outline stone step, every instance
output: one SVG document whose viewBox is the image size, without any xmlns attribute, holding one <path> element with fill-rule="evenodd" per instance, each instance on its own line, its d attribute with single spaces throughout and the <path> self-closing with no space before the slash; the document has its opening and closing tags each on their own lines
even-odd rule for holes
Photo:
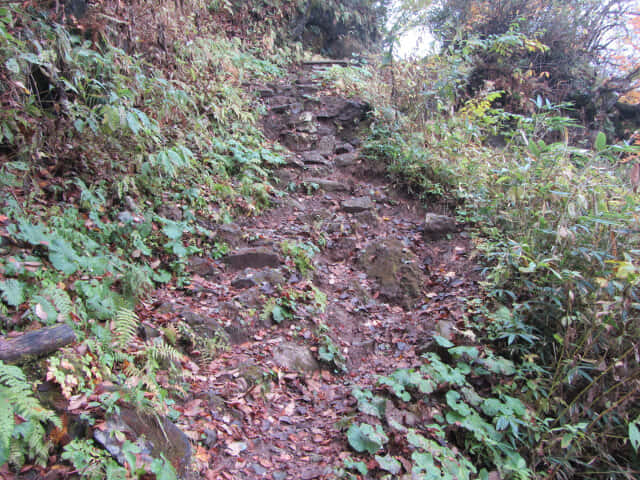
<svg viewBox="0 0 640 480">
<path fill-rule="evenodd" d="M 310 177 L 303 180 L 302 184 L 309 186 L 313 184 L 317 185 L 321 189 L 328 192 L 345 192 L 349 191 L 349 187 L 345 184 L 340 182 L 322 178 Z"/>
</svg>

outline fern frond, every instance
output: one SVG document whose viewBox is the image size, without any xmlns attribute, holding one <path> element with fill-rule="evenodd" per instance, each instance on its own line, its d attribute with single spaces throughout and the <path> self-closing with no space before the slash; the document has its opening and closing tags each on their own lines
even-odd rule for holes
<svg viewBox="0 0 640 480">
<path fill-rule="evenodd" d="M 168 361 L 176 363 L 182 361 L 183 355 L 176 348 L 170 345 L 163 341 L 153 342 L 148 343 L 147 349 L 145 350 L 146 354 L 158 362 L 164 361 Z"/>
<path fill-rule="evenodd" d="M 43 293 L 51 299 L 58 312 L 58 321 L 64 321 L 69 319 L 71 313 L 73 312 L 74 308 L 73 304 L 69 296 L 66 291 L 51 286 L 47 287 Z"/>
<path fill-rule="evenodd" d="M 116 316 L 114 329 L 118 346 L 123 349 L 127 347 L 132 340 L 136 337 L 139 323 L 139 317 L 131 310 L 126 308 L 122 308 L 117 311 Z"/>
<path fill-rule="evenodd" d="M 61 422 L 54 412 L 44 408 L 33 394 L 32 388 L 21 369 L 0 361 L 0 402 L 10 407 L 2 409 L 0 416 L 0 465 L 8 460 L 12 464 L 20 467 L 28 456 L 41 466 L 46 464 L 51 445 L 46 440 L 46 432 L 44 426 L 48 421 L 61 428 Z M 17 413 L 24 421 L 19 424 L 15 424 L 14 417 Z"/>
</svg>

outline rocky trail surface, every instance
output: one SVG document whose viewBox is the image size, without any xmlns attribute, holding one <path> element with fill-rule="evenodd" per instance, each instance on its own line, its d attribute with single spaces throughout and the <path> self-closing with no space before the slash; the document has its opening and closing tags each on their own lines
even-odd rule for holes
<svg viewBox="0 0 640 480">
<path fill-rule="evenodd" d="M 189 265 L 194 278 L 185 297 L 170 289 L 158 291 L 154 303 L 145 304 L 141 317 L 146 325 L 165 326 L 184 320 L 204 339 L 229 342 L 229 349 L 211 359 L 203 353 L 191 366 L 193 386 L 184 403 L 174 407 L 182 414 L 176 425 L 192 440 L 200 442 L 191 452 L 201 472 L 182 473 L 193 478 L 258 479 L 331 479 L 350 451 L 344 430 L 357 415 L 353 387 L 375 387 L 379 375 L 387 375 L 399 368 L 416 366 L 435 333 L 451 338 L 463 313 L 465 299 L 474 293 L 478 277 L 472 257 L 472 243 L 451 217 L 427 214 L 420 204 L 393 190 L 360 155 L 360 135 L 368 120 L 368 105 L 326 93 L 314 70 L 307 68 L 278 83 L 254 87 L 269 111 L 263 120 L 265 133 L 288 149 L 287 163 L 275 173 L 285 194 L 277 198 L 275 207 L 258 217 L 249 217 L 217 229 L 217 236 L 231 246 L 229 254 L 220 260 L 196 258 Z M 426 421 L 418 410 L 404 413 L 408 424 Z M 304 261 L 313 254 L 313 270 Z M 189 455 L 188 447 L 178 455 Z"/>
</svg>

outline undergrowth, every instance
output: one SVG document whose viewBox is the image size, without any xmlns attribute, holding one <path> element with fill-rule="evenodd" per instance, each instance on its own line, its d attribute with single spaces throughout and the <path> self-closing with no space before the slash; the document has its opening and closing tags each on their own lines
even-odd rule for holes
<svg viewBox="0 0 640 480">
<path fill-rule="evenodd" d="M 223 243 L 212 231 L 217 224 L 231 221 L 237 215 L 254 215 L 268 206 L 275 191 L 269 181 L 271 167 L 282 162 L 279 152 L 264 138 L 257 123 L 261 110 L 244 83 L 276 79 L 297 52 L 271 44 L 263 50 L 206 30 L 192 42 L 191 31 L 173 32 L 172 55 L 159 62 L 152 49 L 137 54 L 119 33 L 117 19 L 103 14 L 104 29 L 94 30 L 91 14 L 83 23 L 58 23 L 56 13 L 32 2 L 5 2 L 0 8 L 0 316 L 0 333 L 66 322 L 75 329 L 79 342 L 49 358 L 46 379 L 58 384 L 67 399 L 91 396 L 107 382 L 114 390 L 86 408 L 99 417 L 115 413 L 120 405 L 129 404 L 170 417 L 175 414 L 170 405 L 189 388 L 179 363 L 184 359 L 179 347 L 186 344 L 206 349 L 205 357 L 225 348 L 223 343 L 194 342 L 189 329 L 166 329 L 151 340 L 142 335 L 143 325 L 135 312 L 136 304 L 164 283 L 180 288 L 189 284 L 188 260 L 195 255 L 219 257 Z M 0 427 L 0 465 L 8 461 L 18 469 L 28 458 L 45 465 L 51 447 L 45 431 L 48 424 L 62 427 L 56 415 L 40 406 L 21 368 L 0 363 L 0 396 L 15 407 L 4 412 Z M 123 478 L 144 473 L 135 464 L 135 445 L 124 446 L 133 462 L 128 472 L 95 447 L 90 440 L 79 439 L 67 445 L 62 456 L 88 478 Z M 172 472 L 161 458 L 146 466 L 150 473 Z M 212 6 L 207 12 L 216 16 L 220 9 Z M 144 38 L 144 26 L 135 26 Z"/>
<path fill-rule="evenodd" d="M 456 206 L 457 219 L 473 228 L 475 242 L 485 264 L 485 298 L 470 306 L 466 325 L 499 354 L 514 361 L 519 383 L 505 377 L 503 388 L 525 405 L 532 425 L 512 443 L 519 453 L 522 470 L 535 478 L 633 478 L 640 469 L 637 451 L 640 444 L 638 429 L 640 389 L 637 341 L 640 328 L 638 293 L 639 245 L 638 225 L 639 199 L 628 179 L 639 149 L 629 144 L 610 145 L 602 131 L 588 144 L 570 139 L 581 127 L 563 114 L 571 105 L 553 105 L 540 96 L 529 101 L 529 115 L 508 113 L 494 105 L 504 92 L 485 90 L 463 103 L 461 88 L 466 84 L 465 55 L 451 53 L 400 66 L 394 77 L 394 96 L 378 99 L 375 123 L 364 145 L 364 154 L 374 170 L 384 169 L 393 183 L 426 201 L 438 200 Z M 477 437 L 464 445 L 476 461 L 485 457 L 486 439 Z M 490 460 L 507 478 L 519 476 L 506 458 Z M 370 431 L 367 436 L 379 442 L 382 432 Z M 475 468 L 454 475 L 475 477 Z M 420 83 L 434 88 L 415 89 Z"/>
</svg>

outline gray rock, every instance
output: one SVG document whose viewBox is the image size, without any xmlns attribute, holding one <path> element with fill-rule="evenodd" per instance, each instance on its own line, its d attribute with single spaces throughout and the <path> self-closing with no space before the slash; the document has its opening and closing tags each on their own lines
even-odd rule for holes
<svg viewBox="0 0 640 480">
<path fill-rule="evenodd" d="M 276 267 L 281 266 L 283 262 L 279 254 L 267 248 L 258 247 L 256 248 L 247 248 L 239 250 L 232 254 L 227 256 L 223 260 L 232 270 L 241 270 L 247 268 L 253 268 Z"/>
<path fill-rule="evenodd" d="M 334 158 L 334 162 L 337 167 L 347 167 L 352 166 L 356 164 L 358 160 L 358 155 L 355 151 L 351 153 L 346 153 L 339 155 Z"/>
<path fill-rule="evenodd" d="M 203 433 L 204 433 L 206 437 L 204 441 L 205 446 L 210 449 L 214 447 L 218 440 L 218 434 L 216 430 L 211 429 L 207 428 L 208 429 L 205 429 Z"/>
<path fill-rule="evenodd" d="M 456 330 L 455 323 L 451 321 L 445 320 L 441 320 L 436 323 L 435 332 L 440 336 L 445 338 L 448 340 L 453 340 Z"/>
<path fill-rule="evenodd" d="M 226 243 L 231 246 L 237 246 L 241 243 L 242 239 L 242 232 L 241 228 L 237 225 L 232 223 L 233 224 L 223 224 L 218 227 L 216 231 L 216 236 L 218 240 Z"/>
<path fill-rule="evenodd" d="M 183 211 L 181 207 L 175 205 L 167 204 L 163 204 L 157 210 L 159 215 L 165 218 L 175 221 L 181 221 L 183 217 Z"/>
<path fill-rule="evenodd" d="M 393 239 L 389 240 L 376 240 L 369 244 L 359 255 L 358 262 L 364 269 L 368 277 L 376 281 L 381 296 L 388 301 L 396 303 L 406 308 L 413 308 L 423 297 L 422 288 L 425 283 L 424 275 L 419 266 L 419 260 L 416 255 L 404 247 L 400 241 Z"/>
<path fill-rule="evenodd" d="M 335 152 L 338 156 L 339 155 L 347 153 L 350 153 L 354 151 L 354 146 L 349 143 L 343 143 L 336 145 Z"/>
<path fill-rule="evenodd" d="M 297 152 L 309 150 L 312 146 L 313 143 L 317 140 L 317 136 L 315 135 L 303 132 L 294 132 L 289 131 L 285 132 L 282 132 L 280 140 L 282 144 L 291 150 Z"/>
<path fill-rule="evenodd" d="M 218 271 L 215 265 L 211 260 L 206 258 L 193 256 L 189 258 L 188 263 L 188 270 L 193 273 L 202 277 L 207 278 L 214 278 L 218 275 Z"/>
<path fill-rule="evenodd" d="M 449 233 L 453 233 L 457 231 L 457 227 L 455 219 L 448 216 L 431 213 L 427 213 L 425 217 L 425 223 L 423 227 L 423 236 L 427 239 L 432 240 L 436 240 L 443 237 Z"/>
<path fill-rule="evenodd" d="M 290 342 L 284 342 L 276 347 L 273 358 L 274 363 L 283 368 L 291 370 L 306 372 L 311 372 L 320 368 L 308 346 L 300 345 Z"/>
<path fill-rule="evenodd" d="M 297 122 L 298 124 L 303 123 L 301 124 L 313 122 L 314 118 L 314 116 L 312 112 L 306 111 L 301 113 L 298 117 Z"/>
<path fill-rule="evenodd" d="M 199 314 L 188 310 L 181 311 L 181 316 L 187 324 L 189 324 L 195 333 L 202 338 L 220 338 L 225 341 L 229 341 L 229 336 L 223 327 L 215 318 L 208 316 Z"/>
<path fill-rule="evenodd" d="M 370 210 L 374 208 L 374 204 L 369 196 L 363 197 L 355 197 L 342 201 L 342 208 L 345 212 L 350 213 L 356 213 L 365 211 Z"/>
<path fill-rule="evenodd" d="M 362 224 L 370 226 L 376 226 L 380 224 L 380 219 L 374 210 L 367 210 L 354 214 L 355 218 L 359 224 Z"/>
<path fill-rule="evenodd" d="M 194 476 L 190 469 L 192 450 L 189 440 L 183 432 L 174 424 L 166 418 L 159 415 L 140 412 L 128 407 L 120 407 L 119 413 L 111 415 L 107 418 L 103 429 L 96 429 L 93 434 L 95 439 L 121 464 L 125 465 L 125 458 L 122 447 L 126 438 L 131 439 L 141 450 L 138 458 L 149 465 L 154 458 L 159 458 L 162 454 L 176 469 L 180 478 L 193 478 Z"/>
<path fill-rule="evenodd" d="M 349 190 L 349 187 L 343 183 L 327 179 L 311 177 L 303 180 L 303 184 L 307 185 L 316 184 L 319 188 L 328 192 L 344 192 Z"/>
<path fill-rule="evenodd" d="M 316 148 L 319 153 L 325 156 L 332 155 L 334 151 L 336 140 L 333 135 L 330 135 L 321 137 Z"/>
<path fill-rule="evenodd" d="M 311 151 L 309 152 L 305 152 L 302 154 L 303 160 L 305 165 L 319 165 L 328 166 L 332 164 L 319 152 L 317 151 Z"/>
<path fill-rule="evenodd" d="M 284 276 L 280 271 L 273 269 L 269 269 L 258 271 L 250 269 L 246 269 L 234 278 L 231 283 L 232 287 L 240 289 L 248 288 L 266 283 L 274 286 L 282 284 L 285 282 Z"/>
<path fill-rule="evenodd" d="M 303 204 L 294 198 L 290 196 L 289 196 L 283 201 L 283 205 L 287 206 L 290 208 L 303 211 L 305 208 Z"/>
</svg>

